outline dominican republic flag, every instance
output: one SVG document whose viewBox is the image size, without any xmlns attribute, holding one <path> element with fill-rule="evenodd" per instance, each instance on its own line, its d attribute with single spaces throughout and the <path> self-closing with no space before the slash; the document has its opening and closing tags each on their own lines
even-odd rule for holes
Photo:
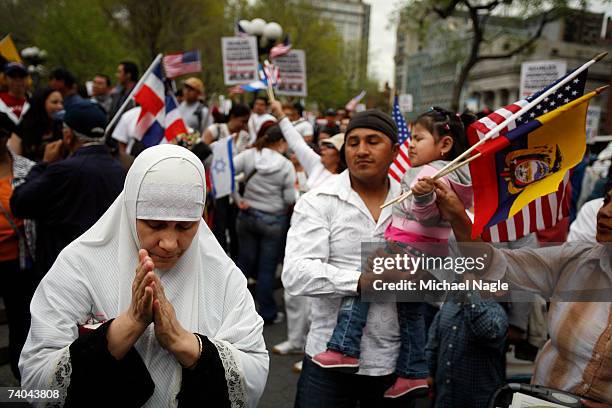
<svg viewBox="0 0 612 408">
<path fill-rule="evenodd" d="M 173 78 L 190 73 L 202 72 L 201 59 L 201 55 L 199 50 L 195 51 L 189 51 L 181 53 L 170 54 L 163 56 L 163 64 L 165 73 L 168 78 Z"/>
<path fill-rule="evenodd" d="M 138 118 L 136 129 L 136 137 L 147 147 L 169 142 L 175 138 L 179 134 L 187 133 L 187 129 L 178 109 L 178 105 L 173 93 L 167 83 L 162 71 L 162 65 L 159 61 L 153 68 L 144 81 L 143 85 L 135 92 L 134 97 L 135 101 L 141 106 L 141 112 Z"/>
<path fill-rule="evenodd" d="M 285 55 L 290 52 L 292 46 L 289 35 L 287 35 L 284 40 L 282 44 L 278 44 L 272 47 L 269 53 L 269 57 L 272 59 L 280 56 Z"/>
<path fill-rule="evenodd" d="M 560 184 L 557 191 L 533 200 L 519 212 L 513 216 L 497 224 L 484 229 L 481 236 L 483 240 L 493 242 L 504 242 L 516 240 L 532 232 L 553 227 L 561 220 L 569 214 L 569 203 L 571 199 L 569 177 L 569 173 L 567 173 Z M 542 102 L 520 116 L 517 120 L 511 122 L 499 134 L 504 134 L 540 116 L 582 96 L 586 81 L 587 69 L 571 81 L 556 91 L 556 92 L 545 98 Z M 484 137 L 487 133 L 543 93 L 572 73 L 569 73 L 547 87 L 523 99 L 499 109 L 487 116 L 475 122 L 468 127 L 467 135 L 471 146 Z"/>
<path fill-rule="evenodd" d="M 411 137 L 410 131 L 402 114 L 399 107 L 398 96 L 395 94 L 392 113 L 392 117 L 398 128 L 398 136 L 399 150 L 396 158 L 389 169 L 389 174 L 396 180 L 400 182 L 404 174 L 411 165 L 408 154 Z"/>
</svg>

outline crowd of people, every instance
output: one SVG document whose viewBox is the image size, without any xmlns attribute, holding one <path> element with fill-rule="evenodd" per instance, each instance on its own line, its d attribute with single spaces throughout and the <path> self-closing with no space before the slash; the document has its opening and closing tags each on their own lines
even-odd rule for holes
<svg viewBox="0 0 612 408">
<path fill-rule="evenodd" d="M 606 294 L 612 293 L 612 253 L 606 244 L 612 240 L 612 147 L 588 155 L 572 172 L 572 215 L 549 231 L 534 233 L 508 243 L 488 244 L 471 236 L 473 201 L 470 172 L 466 166 L 437 179 L 432 176 L 468 148 L 466 129 L 478 116 L 434 107 L 420 114 L 412 125 L 408 153 L 411 164 L 398 184 L 388 173 L 399 149 L 397 125 L 390 115 L 375 108 L 358 112 L 328 109 L 314 121 L 297 101 L 280 102 L 255 94 L 249 106 L 236 98 L 229 109 L 206 99 L 205 84 L 197 77 L 184 78 L 176 95 L 188 132 L 167 144 L 147 148 L 140 141 L 137 125 L 142 109 L 131 97 L 140 75 L 136 64 L 125 60 L 118 64 L 115 83 L 104 73 L 94 75 L 89 91 L 67 68 L 54 69 L 40 89 L 32 90 L 27 68 L 18 62 L 4 62 L 0 98 L 0 268 L 3 277 L 2 292 L 9 329 L 10 366 L 13 374 L 27 389 L 57 388 L 61 404 L 86 407 L 94 397 L 100 405 L 143 406 L 256 406 L 265 388 L 269 367 L 269 353 L 304 355 L 293 367 L 299 374 L 295 407 L 352 407 L 413 406 L 418 399 L 429 397 L 434 407 L 487 407 L 508 381 L 505 359 L 510 348 L 520 358 L 536 362 L 532 383 L 575 394 L 586 407 L 612 407 L 612 306 Z M 507 281 L 535 296 L 529 303 L 483 295 L 477 291 L 449 292 L 439 301 L 373 302 L 361 299 L 373 280 L 363 263 L 362 243 L 380 243 L 386 251 L 432 258 L 486 253 L 488 261 L 481 278 Z M 287 340 L 265 347 L 263 329 L 287 319 Z M 225 171 L 218 151 L 225 151 L 231 162 L 231 189 L 221 190 L 212 177 Z M 562 295 L 575 290 L 600 291 L 599 299 L 564 299 Z M 413 196 L 386 208 L 380 206 L 410 189 Z M 283 309 L 277 302 L 276 290 L 283 286 Z M 91 396 L 92 387 L 109 391 Z M 116 115 L 120 116 L 111 130 L 107 125 Z"/>
</svg>

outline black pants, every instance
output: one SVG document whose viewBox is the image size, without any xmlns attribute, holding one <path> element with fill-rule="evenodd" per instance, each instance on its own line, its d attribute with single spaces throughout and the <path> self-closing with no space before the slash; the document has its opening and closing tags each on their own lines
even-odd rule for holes
<svg viewBox="0 0 612 408">
<path fill-rule="evenodd" d="M 237 205 L 230 203 L 229 195 L 215 200 L 213 216 L 213 233 L 219 243 L 226 253 L 229 253 L 231 258 L 235 261 L 237 260 L 239 248 L 238 243 L 238 239 L 236 231 L 236 220 L 238 213 Z M 228 245 L 226 231 L 229 231 L 230 241 Z"/>
<path fill-rule="evenodd" d="M 303 362 L 303 368 L 298 382 L 295 408 L 356 408 L 375 408 L 396 407 L 409 408 L 414 407 L 414 401 L 403 398 L 392 399 L 383 397 L 384 392 L 393 385 L 396 378 L 393 374 L 379 377 L 340 373 L 332 370 L 322 368 L 313 363 L 309 357 L 305 356 Z"/>
<path fill-rule="evenodd" d="M 18 366 L 20 354 L 26 339 L 30 326 L 30 314 L 29 307 L 33 292 L 32 275 L 30 271 L 21 271 L 18 260 L 0 262 L 0 294 L 4 300 L 5 310 L 9 328 L 9 354 L 11 369 L 13 374 L 17 379 L 21 378 Z"/>
</svg>

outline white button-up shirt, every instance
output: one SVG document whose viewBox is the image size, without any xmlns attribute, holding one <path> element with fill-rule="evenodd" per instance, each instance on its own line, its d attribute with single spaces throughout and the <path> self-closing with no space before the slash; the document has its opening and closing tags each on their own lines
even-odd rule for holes
<svg viewBox="0 0 612 408">
<path fill-rule="evenodd" d="M 325 184 L 306 193 L 296 204 L 288 234 L 282 279 L 286 291 L 292 295 L 313 297 L 311 304 L 311 325 L 306 344 L 306 353 L 311 356 L 325 351 L 335 326 L 342 298 L 346 296 L 356 296 L 361 264 L 361 242 L 384 242 L 384 232 L 391 220 L 391 206 L 383 209 L 376 223 L 364 202 L 352 188 L 348 170 L 327 180 Z M 379 376 L 393 373 L 400 347 L 399 328 L 395 303 L 371 303 L 361 343 L 360 370 L 357 374 Z M 390 177 L 390 188 L 386 201 L 400 195 L 400 185 Z"/>
</svg>

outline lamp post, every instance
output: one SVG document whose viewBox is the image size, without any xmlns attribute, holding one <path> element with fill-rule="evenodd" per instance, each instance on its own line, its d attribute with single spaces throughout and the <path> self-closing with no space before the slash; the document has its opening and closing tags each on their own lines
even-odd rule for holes
<svg viewBox="0 0 612 408">
<path fill-rule="evenodd" d="M 28 70 L 28 71 L 32 78 L 34 89 L 38 88 L 41 76 L 44 75 L 45 69 L 43 64 L 45 61 L 48 53 L 44 50 L 42 50 L 35 46 L 25 48 L 21 51 L 21 55 Z"/>
<path fill-rule="evenodd" d="M 271 49 L 276 43 L 276 42 L 282 38 L 283 32 L 281 25 L 275 22 L 267 22 L 260 18 L 256 18 L 250 21 L 246 20 L 240 20 L 239 24 L 247 34 L 257 37 L 258 50 L 260 58 L 260 61 L 263 61 L 264 57 L 268 55 Z"/>
</svg>

